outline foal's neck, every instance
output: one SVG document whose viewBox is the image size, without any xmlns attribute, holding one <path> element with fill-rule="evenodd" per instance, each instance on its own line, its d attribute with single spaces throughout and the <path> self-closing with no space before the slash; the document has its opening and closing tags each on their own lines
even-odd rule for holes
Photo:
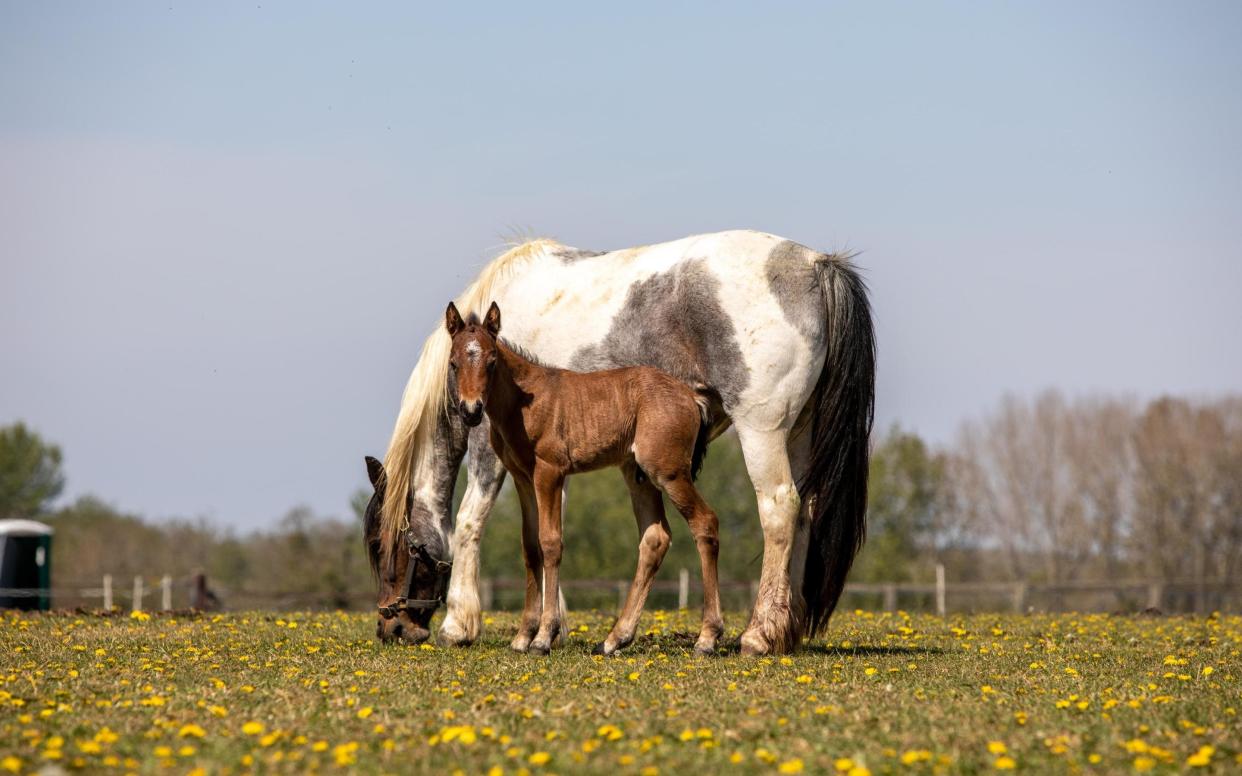
<svg viewBox="0 0 1242 776">
<path fill-rule="evenodd" d="M 497 344 L 497 363 L 492 375 L 489 392 L 491 397 L 488 403 L 488 412 L 493 421 L 510 422 L 520 422 L 520 408 L 534 401 L 534 391 L 536 384 L 548 373 L 548 369 L 528 359 L 498 339 Z"/>
</svg>

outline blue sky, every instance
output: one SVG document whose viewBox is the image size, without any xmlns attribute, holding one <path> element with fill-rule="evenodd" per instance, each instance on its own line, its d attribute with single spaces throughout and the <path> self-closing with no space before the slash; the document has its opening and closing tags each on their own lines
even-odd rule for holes
<svg viewBox="0 0 1242 776">
<path fill-rule="evenodd" d="M 1242 7 L 1235 3 L 729 4 L 414 6 L 409 4 L 3 3 L 0 18 L 0 424 L 22 418 L 65 448 L 69 497 L 89 492 L 152 517 L 201 515 L 241 529 L 270 524 L 295 503 L 343 516 L 349 494 L 364 482 L 361 455 L 383 453 L 408 369 L 445 304 L 509 235 L 546 234 L 585 248 L 616 248 L 737 226 L 764 229 L 822 249 L 855 248 L 873 290 L 881 352 L 878 416 L 948 444 L 962 420 L 982 415 L 1006 392 L 1217 395 L 1242 390 L 1242 46 Z"/>
</svg>

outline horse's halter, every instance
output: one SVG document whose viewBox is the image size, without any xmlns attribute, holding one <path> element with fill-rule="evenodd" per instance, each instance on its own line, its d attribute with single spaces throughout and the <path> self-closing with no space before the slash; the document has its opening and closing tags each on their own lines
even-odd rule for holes
<svg viewBox="0 0 1242 776">
<path fill-rule="evenodd" d="M 426 548 L 426 544 L 416 543 L 412 529 L 407 529 L 405 537 L 410 559 L 408 564 L 402 594 L 391 605 L 378 607 L 380 615 L 386 619 L 396 618 L 401 612 L 427 612 L 429 616 L 444 602 L 452 570 L 452 562 L 434 558 Z M 416 572 L 420 563 L 428 567 L 436 575 L 431 599 L 416 599 L 410 598 Z"/>
</svg>

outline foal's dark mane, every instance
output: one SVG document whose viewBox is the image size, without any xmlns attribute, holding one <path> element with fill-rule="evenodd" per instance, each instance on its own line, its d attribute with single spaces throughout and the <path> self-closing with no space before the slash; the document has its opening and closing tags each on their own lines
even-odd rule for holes
<svg viewBox="0 0 1242 776">
<path fill-rule="evenodd" d="M 542 360 L 523 346 L 505 337 L 501 336 L 496 338 L 497 342 L 516 354 L 524 360 L 544 369 L 559 369 Z M 465 318 L 463 322 L 465 326 L 482 326 L 478 313 L 470 312 Z"/>
</svg>

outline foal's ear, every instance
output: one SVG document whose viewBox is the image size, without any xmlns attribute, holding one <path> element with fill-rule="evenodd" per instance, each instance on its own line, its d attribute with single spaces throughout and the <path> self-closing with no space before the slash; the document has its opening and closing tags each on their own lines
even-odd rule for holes
<svg viewBox="0 0 1242 776">
<path fill-rule="evenodd" d="M 373 487 L 378 490 L 386 479 L 386 474 L 382 463 L 374 457 L 366 456 L 365 461 L 369 479 Z"/>
<path fill-rule="evenodd" d="M 485 317 L 484 324 L 485 328 L 494 336 L 498 336 L 501 328 L 501 318 L 500 309 L 494 300 L 490 306 Z"/>
<path fill-rule="evenodd" d="M 446 328 L 451 337 L 456 335 L 464 326 L 463 320 L 458 310 L 453 302 L 450 302 L 446 310 L 445 317 Z"/>
</svg>

